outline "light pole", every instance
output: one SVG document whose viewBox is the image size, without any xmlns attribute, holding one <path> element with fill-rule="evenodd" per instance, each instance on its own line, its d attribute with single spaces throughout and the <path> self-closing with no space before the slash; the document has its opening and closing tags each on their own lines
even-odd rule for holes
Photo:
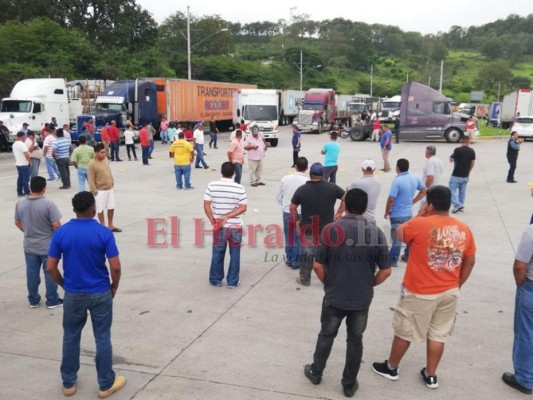
<svg viewBox="0 0 533 400">
<path fill-rule="evenodd" d="M 220 29 L 204 38 L 192 46 L 191 47 L 190 26 L 190 9 L 187 5 L 187 37 L 186 35 L 187 43 L 187 49 L 188 71 L 188 80 L 191 80 L 192 71 L 191 66 L 191 50 L 206 40 L 217 34 L 221 32 L 225 32 L 229 30 L 228 28 L 224 28 Z"/>
<path fill-rule="evenodd" d="M 303 66 L 304 68 L 303 59 L 303 52 L 304 51 L 300 50 L 300 63 L 298 64 L 294 63 L 298 67 L 300 75 L 300 91 L 304 90 L 303 89 Z M 320 64 L 315 66 L 313 67 L 315 68 L 319 68 L 323 65 Z"/>
</svg>

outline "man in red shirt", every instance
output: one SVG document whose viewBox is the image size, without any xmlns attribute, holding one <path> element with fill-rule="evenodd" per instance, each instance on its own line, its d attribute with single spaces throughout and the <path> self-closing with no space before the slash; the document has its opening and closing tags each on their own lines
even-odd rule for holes
<svg viewBox="0 0 533 400">
<path fill-rule="evenodd" d="M 107 129 L 111 148 L 111 161 L 115 161 L 119 162 L 122 161 L 119 157 L 120 132 L 116 125 L 116 121 L 114 119 L 111 123 L 111 126 Z"/>
<path fill-rule="evenodd" d="M 142 128 L 139 132 L 139 138 L 142 150 L 142 159 L 143 165 L 149 165 L 148 159 L 149 161 L 150 142 L 148 128 L 148 123 L 144 123 Z"/>
</svg>

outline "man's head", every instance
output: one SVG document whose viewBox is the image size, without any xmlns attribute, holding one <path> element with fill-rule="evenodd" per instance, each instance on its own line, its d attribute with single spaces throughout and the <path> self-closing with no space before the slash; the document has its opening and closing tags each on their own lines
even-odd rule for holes
<svg viewBox="0 0 533 400">
<path fill-rule="evenodd" d="M 241 125 L 238 121 L 235 125 L 235 129 L 237 130 L 240 129 Z"/>
<path fill-rule="evenodd" d="M 70 125 L 68 124 L 64 124 L 63 126 L 63 130 L 70 131 Z"/>
<path fill-rule="evenodd" d="M 227 161 L 228 162 L 224 162 L 221 167 L 221 173 L 224 178 L 229 178 L 231 179 L 235 173 L 235 168 L 233 164 L 231 162 Z"/>
<path fill-rule="evenodd" d="M 310 168 L 310 175 L 311 179 L 318 180 L 323 178 L 324 170 L 323 166 L 321 163 L 317 162 L 313 164 L 312 164 Z"/>
<path fill-rule="evenodd" d="M 252 135 L 255 137 L 257 137 L 259 133 L 259 127 L 256 125 L 255 124 L 252 128 Z"/>
<path fill-rule="evenodd" d="M 106 159 L 106 154 L 105 147 L 103 143 L 97 143 L 94 149 L 95 151 L 95 157 L 100 160 L 102 160 Z"/>
<path fill-rule="evenodd" d="M 91 192 L 83 191 L 78 193 L 73 197 L 72 202 L 73 210 L 78 218 L 93 218 L 96 213 L 95 201 L 94 197 Z"/>
<path fill-rule="evenodd" d="M 34 139 L 35 135 L 36 134 L 32 131 L 28 131 L 27 136 L 32 139 Z"/>
<path fill-rule="evenodd" d="M 463 135 L 460 140 L 462 145 L 466 146 L 469 145 L 470 141 L 470 139 L 469 135 Z"/>
<path fill-rule="evenodd" d="M 368 203 L 368 195 L 364 190 L 357 188 L 348 191 L 345 196 L 345 201 L 346 209 L 350 214 L 361 215 L 366 211 Z"/>
<path fill-rule="evenodd" d="M 30 183 L 30 187 L 31 193 L 36 194 L 44 194 L 46 187 L 46 179 L 43 177 L 39 176 L 35 176 L 31 178 Z"/>
<path fill-rule="evenodd" d="M 24 132 L 20 131 L 18 132 L 17 133 L 17 140 L 19 141 L 23 141 L 25 140 L 25 136 Z"/>
<path fill-rule="evenodd" d="M 63 129 L 59 129 L 56 131 L 56 135 L 59 139 L 60 138 L 64 137 L 64 133 Z"/>
<path fill-rule="evenodd" d="M 112 126 L 116 126 L 116 121 L 114 120 L 112 120 L 111 123 Z"/>
<path fill-rule="evenodd" d="M 296 170 L 299 172 L 304 172 L 307 170 L 308 166 L 308 162 L 307 158 L 303 157 L 299 157 L 296 162 Z"/>
<path fill-rule="evenodd" d="M 292 124 L 291 127 L 293 131 L 293 132 L 298 131 L 298 126 L 296 124 Z"/>
<path fill-rule="evenodd" d="M 337 141 L 337 135 L 338 135 L 336 131 L 332 131 L 330 134 L 330 139 L 335 141 L 336 139 Z"/>
<path fill-rule="evenodd" d="M 50 125 L 48 129 L 49 133 L 53 135 L 56 135 L 56 130 L 54 126 L 52 125 Z"/>
<path fill-rule="evenodd" d="M 24 130 L 28 129 L 29 125 L 28 123 L 23 123 L 22 127 L 24 128 L 22 129 L 26 129 Z"/>
<path fill-rule="evenodd" d="M 429 159 L 430 158 L 435 155 L 436 155 L 436 147 L 432 145 L 430 145 L 426 147 L 425 153 L 425 157 Z"/>
<path fill-rule="evenodd" d="M 409 169 L 409 161 L 406 159 L 402 159 L 404 158 L 397 160 L 397 164 L 396 166 L 398 173 L 400 173 L 407 172 Z"/>
<path fill-rule="evenodd" d="M 238 129 L 237 129 L 235 133 L 235 137 L 239 139 L 243 138 L 242 137 L 242 132 L 243 134 L 242 130 Z"/>
<path fill-rule="evenodd" d="M 80 135 L 78 140 L 80 145 L 85 145 L 87 143 L 87 139 L 85 135 Z"/>
<path fill-rule="evenodd" d="M 511 137 L 516 140 L 517 138 L 518 140 L 518 132 L 514 131 L 511 132 Z"/>
<path fill-rule="evenodd" d="M 451 192 L 449 188 L 445 186 L 440 185 L 436 185 L 429 188 L 426 195 L 426 199 L 427 205 L 430 209 L 429 211 L 439 212 L 443 212 L 448 213 L 451 206 Z"/>
<path fill-rule="evenodd" d="M 57 122 L 56 117 L 52 117 L 51 120 L 54 124 L 55 123 Z"/>
<path fill-rule="evenodd" d="M 364 160 L 362 164 L 362 170 L 364 175 L 373 175 L 374 172 L 376 168 L 375 162 L 373 160 L 369 159 L 365 160 Z"/>
<path fill-rule="evenodd" d="M 178 139 L 184 139 L 185 136 L 183 132 L 181 130 L 178 134 Z"/>
</svg>

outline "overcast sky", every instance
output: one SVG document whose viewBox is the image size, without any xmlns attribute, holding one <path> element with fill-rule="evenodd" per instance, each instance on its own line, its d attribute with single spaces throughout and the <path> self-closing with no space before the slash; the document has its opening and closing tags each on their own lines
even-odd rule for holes
<svg viewBox="0 0 533 400">
<path fill-rule="evenodd" d="M 276 22 L 281 19 L 290 20 L 291 14 L 295 15 L 308 14 L 311 20 L 322 20 L 340 18 L 364 22 L 369 24 L 376 23 L 399 26 L 403 31 L 416 31 L 425 34 L 430 33 L 447 32 L 452 25 L 464 26 L 480 25 L 507 17 L 510 13 L 525 16 L 533 12 L 533 0 L 396 0 L 362 1 L 339 1 L 309 0 L 305 1 L 283 0 L 229 0 L 225 1 L 215 0 L 196 0 L 192 1 L 170 0 L 136 0 L 142 7 L 152 13 L 153 17 L 160 23 L 168 16 L 178 11 L 185 13 L 188 5 L 192 16 L 220 15 L 224 20 L 243 23 L 262 21 Z"/>
</svg>

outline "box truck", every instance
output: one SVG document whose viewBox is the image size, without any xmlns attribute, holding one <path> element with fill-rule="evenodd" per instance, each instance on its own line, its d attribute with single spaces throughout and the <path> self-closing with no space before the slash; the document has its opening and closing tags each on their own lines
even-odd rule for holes
<svg viewBox="0 0 533 400">
<path fill-rule="evenodd" d="M 280 94 L 280 125 L 285 125 L 292 124 L 294 120 L 298 115 L 299 110 L 303 104 L 303 100 L 305 96 L 305 91 L 295 90 L 282 90 Z"/>
<path fill-rule="evenodd" d="M 270 143 L 272 147 L 277 147 L 279 138 L 279 104 L 280 94 L 277 90 L 263 89 L 240 89 L 234 94 L 233 103 L 233 122 L 236 123 L 243 119 L 249 130 L 254 126 L 258 127 L 261 134 L 266 142 Z"/>
<path fill-rule="evenodd" d="M 512 92 L 504 96 L 500 116 L 502 128 L 507 129 L 511 126 L 516 116 L 529 116 L 533 115 L 533 91 L 530 89 L 517 89 Z"/>
</svg>

